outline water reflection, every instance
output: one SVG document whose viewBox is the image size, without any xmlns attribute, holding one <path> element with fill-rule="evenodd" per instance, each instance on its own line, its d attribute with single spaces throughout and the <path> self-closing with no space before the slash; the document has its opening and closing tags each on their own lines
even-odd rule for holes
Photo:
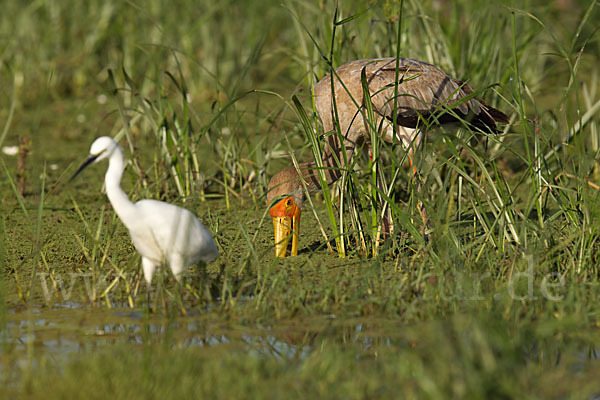
<svg viewBox="0 0 600 400">
<path fill-rule="evenodd" d="M 333 332 L 340 342 L 345 343 L 349 341 L 369 348 L 374 339 L 365 337 L 363 324 L 334 327 L 321 321 L 309 324 L 300 323 L 296 321 L 282 322 L 274 326 L 231 324 L 214 315 L 198 313 L 192 316 L 167 317 L 130 309 L 112 310 L 88 307 L 74 303 L 65 303 L 49 308 L 13 309 L 7 311 L 6 324 L 0 339 L 0 345 L 23 358 L 34 349 L 36 357 L 44 354 L 53 357 L 90 351 L 106 346 L 125 343 L 140 345 L 147 344 L 162 344 L 182 348 L 193 346 L 205 347 L 228 346 L 228 351 L 237 351 L 280 359 L 300 359 L 306 357 L 314 347 L 315 341 L 323 335 L 332 336 Z"/>
<path fill-rule="evenodd" d="M 482 351 L 495 342 L 482 338 L 466 324 L 458 323 L 449 325 L 447 321 L 433 321 L 420 324 L 404 325 L 391 319 L 378 320 L 373 318 L 344 319 L 333 316 L 318 316 L 298 318 L 266 324 L 228 319 L 216 312 L 197 312 L 182 316 L 178 315 L 150 314 L 141 310 L 94 308 L 76 303 L 65 303 L 53 307 L 27 308 L 22 307 L 6 310 L 5 325 L 0 334 L 0 349 L 2 357 L 12 360 L 0 366 L 0 372 L 5 371 L 12 365 L 23 366 L 35 365 L 39 359 L 48 358 L 58 363 L 69 355 L 83 356 L 110 346 L 124 344 L 137 346 L 152 345 L 164 345 L 175 348 L 201 347 L 212 351 L 216 349 L 282 360 L 303 360 L 328 345 L 339 345 L 353 352 L 357 359 L 364 357 L 378 357 L 384 353 L 418 353 L 425 359 L 440 357 L 451 359 L 457 350 L 451 350 L 455 346 L 477 347 L 483 339 Z M 519 352 L 526 361 L 542 364 L 561 364 L 565 347 L 550 340 L 533 340 L 522 341 Z M 590 361 L 597 360 L 598 350 L 596 346 L 588 347 L 574 345 L 566 348 L 571 357 L 565 362 L 573 372 L 582 373 Z"/>
</svg>

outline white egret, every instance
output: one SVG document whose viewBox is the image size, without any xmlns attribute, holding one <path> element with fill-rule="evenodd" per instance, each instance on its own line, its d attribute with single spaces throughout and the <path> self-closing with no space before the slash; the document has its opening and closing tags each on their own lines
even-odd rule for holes
<svg viewBox="0 0 600 400">
<path fill-rule="evenodd" d="M 88 166 L 108 158 L 109 164 L 105 177 L 106 193 L 117 215 L 129 231 L 134 245 L 141 256 L 144 275 L 146 282 L 149 287 L 156 268 L 161 265 L 168 264 L 175 277 L 179 282 L 185 268 L 200 261 L 209 263 L 219 255 L 217 246 L 211 234 L 195 215 L 186 209 L 160 201 L 149 199 L 141 200 L 135 203 L 131 202 L 120 186 L 122 175 L 125 165 L 122 151 L 116 141 L 109 137 L 100 137 L 93 142 L 90 151 L 90 155 L 73 176 L 71 180 L 75 178 L 80 172 Z"/>
</svg>

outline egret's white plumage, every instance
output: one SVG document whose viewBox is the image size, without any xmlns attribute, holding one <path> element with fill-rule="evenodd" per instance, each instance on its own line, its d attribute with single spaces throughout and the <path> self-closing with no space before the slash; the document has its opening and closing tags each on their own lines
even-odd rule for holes
<svg viewBox="0 0 600 400">
<path fill-rule="evenodd" d="M 106 193 L 114 209 L 118 216 L 129 231 L 134 245 L 141 256 L 143 270 L 146 282 L 150 285 L 156 266 L 168 264 L 176 279 L 180 280 L 181 275 L 186 267 L 199 261 L 210 262 L 219 255 L 217 247 L 211 234 L 199 220 L 189 211 L 183 208 L 157 200 L 145 199 L 134 203 L 130 201 L 127 195 L 120 187 L 120 183 L 125 164 L 122 151 L 118 144 L 110 137 L 100 137 L 94 141 L 91 147 L 89 157 L 74 175 L 72 179 L 89 165 L 108 158 L 109 164 L 105 177 Z"/>
</svg>

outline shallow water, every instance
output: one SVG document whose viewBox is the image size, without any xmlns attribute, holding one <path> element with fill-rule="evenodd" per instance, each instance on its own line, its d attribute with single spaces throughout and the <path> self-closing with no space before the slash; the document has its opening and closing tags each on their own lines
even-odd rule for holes
<svg viewBox="0 0 600 400">
<path fill-rule="evenodd" d="M 254 325 L 248 326 L 224 321 L 216 314 L 200 314 L 170 317 L 138 310 L 94 308 L 70 302 L 57 304 L 51 307 L 13 308 L 7 310 L 5 328 L 0 339 L 0 346 L 17 358 L 20 362 L 24 362 L 34 354 L 36 358 L 46 356 L 53 359 L 67 357 L 77 353 L 84 353 L 117 344 L 129 343 L 134 344 L 163 344 L 177 348 L 226 346 L 235 351 L 241 351 L 284 359 L 306 357 L 318 333 L 294 323 L 280 323 L 278 327 Z M 359 324 L 355 330 L 359 333 L 361 328 Z"/>
</svg>

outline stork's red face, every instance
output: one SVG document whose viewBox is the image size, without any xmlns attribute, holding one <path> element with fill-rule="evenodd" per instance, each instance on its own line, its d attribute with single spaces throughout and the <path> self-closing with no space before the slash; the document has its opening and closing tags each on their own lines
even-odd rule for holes
<svg viewBox="0 0 600 400">
<path fill-rule="evenodd" d="M 296 256 L 298 252 L 298 240 L 300 219 L 301 211 L 294 201 L 293 197 L 289 196 L 276 201 L 269 210 L 273 220 L 274 226 L 276 257 L 286 257 L 291 236 L 291 246 L 290 255 Z"/>
</svg>

